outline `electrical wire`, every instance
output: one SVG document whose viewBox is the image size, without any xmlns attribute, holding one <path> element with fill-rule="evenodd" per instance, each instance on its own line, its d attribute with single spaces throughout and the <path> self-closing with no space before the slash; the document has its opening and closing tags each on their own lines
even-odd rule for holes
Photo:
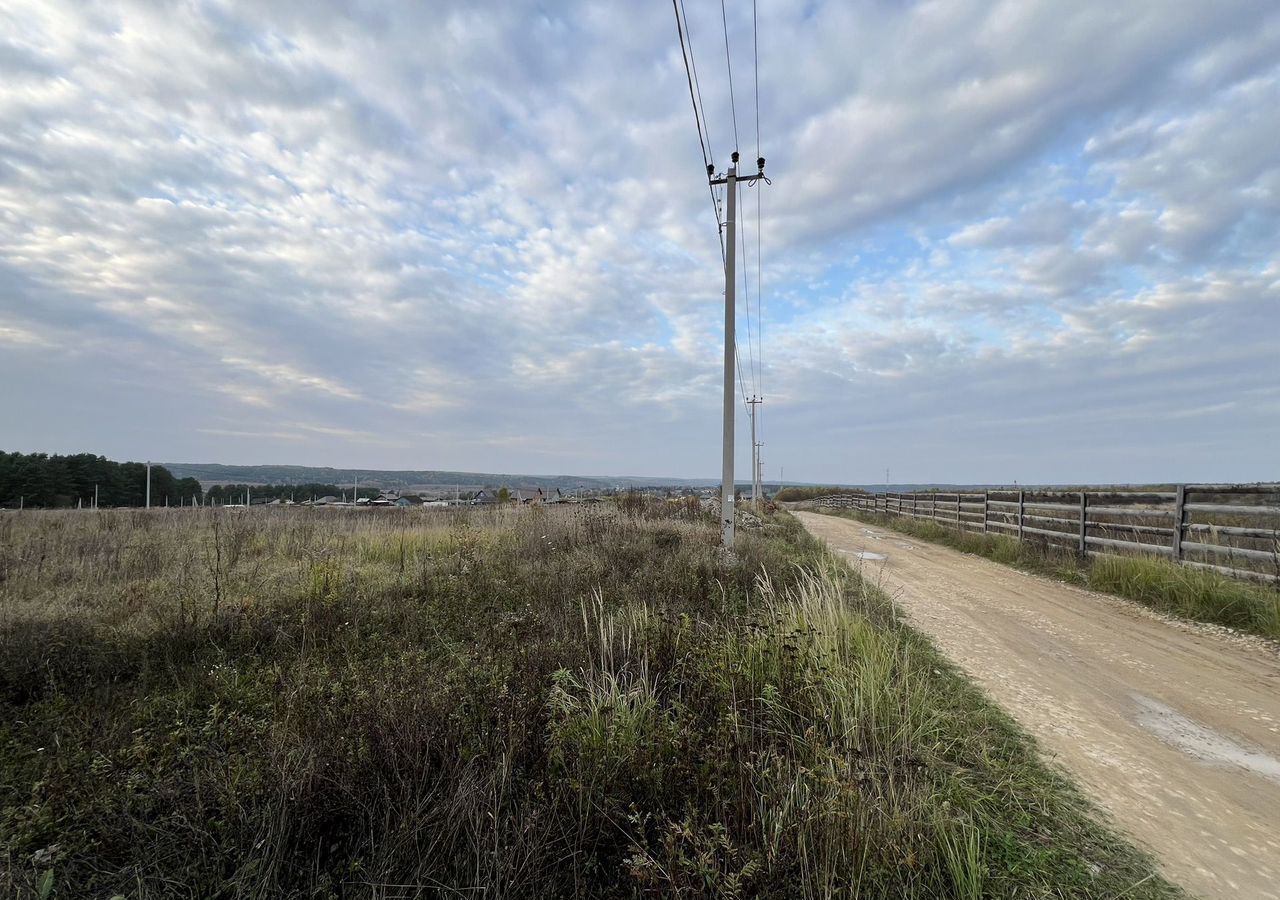
<svg viewBox="0 0 1280 900">
<path fill-rule="evenodd" d="M 709 129 L 707 124 L 697 75 L 691 35 L 687 21 L 683 14 L 684 7 L 683 0 L 672 0 L 683 61 L 686 71 L 687 83 L 701 150 L 704 161 L 704 171 L 713 167 L 714 159 Z M 713 187 L 708 183 L 709 193 L 717 223 L 723 264 L 725 253 L 723 234 L 720 225 L 721 220 L 720 207 Z"/>
<path fill-rule="evenodd" d="M 731 118 L 734 137 L 734 147 L 736 152 L 740 143 L 736 113 L 736 100 L 733 81 L 732 64 L 727 22 L 727 12 L 725 0 L 721 0 L 722 24 L 724 40 L 726 64 L 730 97 Z M 744 217 L 739 213 L 737 225 L 743 249 L 744 293 L 744 305 L 748 343 L 748 367 L 754 390 L 757 381 L 754 350 L 751 333 L 749 292 L 746 287 L 747 283 L 746 274 L 745 234 L 741 224 Z M 740 354 L 738 354 L 739 381 L 744 401 L 750 413 L 750 405 L 747 401 L 741 370 Z M 735 353 L 739 343 L 735 335 Z M 739 190 L 736 200 L 740 200 L 741 195 Z"/>
<path fill-rule="evenodd" d="M 757 268 L 757 289 L 756 293 L 757 309 L 756 323 L 757 329 L 757 338 L 756 342 L 758 371 L 758 396 L 763 395 L 763 373 L 764 369 L 763 354 L 762 299 L 762 198 L 763 191 L 757 184 L 757 226 L 756 230 L 757 246 L 756 258 Z M 758 431 L 762 436 L 763 430 L 760 424 L 762 417 L 758 416 L 757 422 Z"/>
<path fill-rule="evenodd" d="M 697 72 L 696 61 L 693 52 L 693 40 L 684 6 L 684 0 L 679 0 L 679 13 L 684 25 L 684 32 L 687 36 L 689 55 L 689 60 L 692 70 L 692 77 L 697 99 L 697 113 L 700 114 L 708 145 L 708 161 L 714 164 L 714 146 L 710 134 Z"/>
<path fill-rule="evenodd" d="M 756 362 L 756 356 L 753 339 L 751 320 L 751 299 L 749 271 L 750 267 L 745 236 L 745 228 L 738 227 L 742 259 L 743 287 L 743 296 L 747 337 L 749 353 L 749 361 L 753 396 L 759 396 L 759 375 Z M 739 198 L 739 207 L 741 207 L 741 191 L 740 183 L 737 187 Z M 745 216 L 739 218 L 745 223 Z"/>
<path fill-rule="evenodd" d="M 757 220 L 756 227 L 757 249 L 756 255 L 757 273 L 757 287 L 756 296 L 757 308 L 756 323 L 757 327 L 758 373 L 758 397 L 763 393 L 763 374 L 764 368 L 763 353 L 762 274 L 762 188 L 757 182 Z M 756 159 L 762 158 L 760 136 L 759 69 L 757 0 L 752 0 L 753 58 L 754 93 L 756 143 Z M 763 436 L 762 416 L 757 415 L 757 434 Z"/>
<path fill-rule="evenodd" d="M 757 0 L 752 0 L 753 51 L 753 67 L 755 102 L 756 144 L 757 158 L 760 157 L 759 98 L 758 49 Z"/>
<path fill-rule="evenodd" d="M 685 25 L 681 20 L 680 5 L 676 0 L 672 0 L 682 54 L 682 58 L 686 69 L 686 75 L 691 103 L 694 113 L 700 146 L 704 161 L 704 168 L 711 164 L 707 143 L 708 138 L 704 136 L 703 120 L 695 94 L 694 82 L 690 57 L 690 48 L 686 45 L 685 36 Z"/>
<path fill-rule="evenodd" d="M 721 0 L 722 16 L 722 21 L 724 32 L 725 52 L 729 86 L 734 137 L 734 149 L 738 149 L 739 142 L 736 115 L 736 103 L 734 97 L 733 80 L 727 23 L 727 14 L 725 6 L 725 0 Z"/>
<path fill-rule="evenodd" d="M 714 156 L 709 146 L 711 140 L 698 78 L 691 31 L 689 27 L 683 0 L 672 0 L 689 93 L 705 167 L 713 167 Z M 744 231 L 740 224 L 745 217 L 739 214 L 738 230 L 742 241 L 744 301 L 749 356 L 747 368 L 754 386 L 758 380 L 752 336 L 750 304 Z M 725 3 L 721 0 L 727 71 L 728 71 L 735 149 L 739 142 Z M 708 185 L 716 221 L 723 263 L 727 263 L 727 251 L 723 233 L 722 206 L 713 186 Z M 734 335 L 735 370 L 744 407 L 750 412 L 738 340 Z M 740 201 L 741 195 L 739 187 L 735 201 Z M 755 14 L 753 1 L 753 28 Z M 759 143 L 757 121 L 757 148 Z"/>
</svg>

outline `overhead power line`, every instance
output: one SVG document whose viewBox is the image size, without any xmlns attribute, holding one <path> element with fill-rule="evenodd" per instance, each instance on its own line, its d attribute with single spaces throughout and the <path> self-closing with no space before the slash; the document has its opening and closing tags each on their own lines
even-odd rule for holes
<svg viewBox="0 0 1280 900">
<path fill-rule="evenodd" d="M 759 96 L 758 55 L 758 40 L 757 7 L 756 0 L 752 1 L 753 53 L 753 64 L 755 107 L 756 141 L 757 158 L 760 156 L 760 129 Z"/>
<path fill-rule="evenodd" d="M 757 382 L 757 394 L 763 394 L 763 337 L 762 290 L 762 190 L 757 190 L 757 211 L 756 234 L 757 242 L 756 263 L 757 267 L 756 316 L 757 338 L 756 342 L 758 371 Z M 759 83 L 759 53 L 757 0 L 752 0 L 753 60 L 755 122 L 757 158 L 761 158 Z M 757 422 L 759 437 L 763 438 L 762 422 Z M 759 467 L 757 463 L 757 471 L 752 474 L 757 475 Z"/>
<path fill-rule="evenodd" d="M 714 151 L 712 147 L 709 127 L 706 122 L 705 109 L 702 100 L 691 34 L 685 13 L 683 0 L 672 0 L 683 60 L 686 71 L 687 82 L 705 168 L 709 173 L 714 171 Z M 720 231 L 721 215 L 721 208 L 713 186 L 707 184 L 717 224 L 723 262 L 725 252 L 723 235 Z"/>
<path fill-rule="evenodd" d="M 750 267 L 740 205 L 740 182 L 746 181 L 749 187 L 772 183 L 764 174 L 765 160 L 761 154 L 760 131 L 757 0 L 752 1 L 753 75 L 757 164 L 756 174 L 740 172 L 740 143 L 726 1 L 720 1 L 734 150 L 730 153 L 731 163 L 723 174 L 717 174 L 710 146 L 711 141 L 684 0 L 672 0 L 688 89 L 717 223 L 725 277 L 724 307 L 725 311 L 723 401 L 723 437 L 721 491 L 721 528 L 723 545 L 732 548 L 735 534 L 734 412 L 733 383 L 735 379 L 752 422 L 752 497 L 757 500 L 761 494 L 758 429 L 759 421 L 757 410 L 763 399 L 758 395 L 763 378 L 763 352 L 757 358 L 756 345 L 762 342 L 762 204 L 758 196 L 756 215 L 756 328 L 751 326 Z M 748 349 L 748 364 L 744 373 L 736 327 L 736 285 L 739 280 L 737 254 L 741 245 L 743 299 Z M 750 378 L 754 391 L 748 400 L 744 374 Z M 715 188 L 723 184 L 725 191 L 723 208 Z"/>
<path fill-rule="evenodd" d="M 735 149 L 739 147 L 738 129 L 736 117 L 736 103 L 734 97 L 733 78 L 727 22 L 727 14 L 725 6 L 725 0 L 721 0 L 723 30 L 724 30 L 725 53 L 730 97 L 730 104 L 733 127 Z"/>
<path fill-rule="evenodd" d="M 685 67 L 689 93 L 705 167 L 711 164 L 707 143 L 707 138 L 704 133 L 703 122 L 695 92 L 693 72 L 690 57 L 690 51 L 685 39 L 685 27 L 681 15 L 681 4 L 676 0 L 672 0 L 684 65 Z"/>
<path fill-rule="evenodd" d="M 746 228 L 739 228 L 740 249 L 742 256 L 743 292 L 745 319 L 748 347 L 749 352 L 748 356 L 753 396 L 759 394 L 759 374 L 757 366 L 757 356 L 755 350 L 755 337 L 752 332 L 751 311 L 751 293 L 749 287 L 750 264 L 747 252 L 746 235 Z M 741 188 L 739 184 L 739 208 L 741 209 Z"/>
<path fill-rule="evenodd" d="M 693 52 L 693 38 L 686 14 L 683 0 L 679 0 L 679 15 L 684 25 L 684 33 L 687 37 L 689 57 L 689 62 L 692 72 L 692 78 L 697 100 L 697 113 L 701 118 L 703 129 L 706 133 L 707 151 L 705 162 L 714 164 L 714 146 L 710 133 L 701 92 L 696 63 L 696 58 Z"/>
</svg>

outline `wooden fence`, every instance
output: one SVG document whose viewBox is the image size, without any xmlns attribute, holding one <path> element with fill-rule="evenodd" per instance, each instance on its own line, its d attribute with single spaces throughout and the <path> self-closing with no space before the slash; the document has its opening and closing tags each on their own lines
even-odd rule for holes
<svg viewBox="0 0 1280 900">
<path fill-rule="evenodd" d="M 1180 485 L 1173 490 L 1103 488 L 1075 491 L 1044 489 L 996 489 L 973 492 L 928 492 L 830 495 L 813 500 L 818 507 L 848 508 L 928 520 L 973 532 L 1003 534 L 1021 540 L 1034 540 L 1087 555 L 1136 553 L 1162 556 L 1191 567 L 1210 570 L 1235 577 L 1280 584 L 1280 484 L 1236 485 Z"/>
</svg>

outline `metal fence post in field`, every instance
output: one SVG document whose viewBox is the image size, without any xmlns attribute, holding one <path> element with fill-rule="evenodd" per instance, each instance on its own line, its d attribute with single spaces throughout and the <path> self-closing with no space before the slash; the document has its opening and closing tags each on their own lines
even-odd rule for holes
<svg viewBox="0 0 1280 900">
<path fill-rule="evenodd" d="M 1183 560 L 1182 538 L 1186 522 L 1186 512 L 1185 505 L 1186 485 L 1178 485 L 1176 489 L 1172 542 L 1173 558 L 1179 561 Z"/>
<path fill-rule="evenodd" d="M 1085 491 L 1081 491 L 1079 499 L 1079 533 L 1078 552 L 1082 557 L 1086 555 L 1087 545 L 1087 514 L 1088 496 Z"/>
<path fill-rule="evenodd" d="M 989 490 L 984 490 L 983 495 L 983 532 L 984 534 L 988 533 L 989 505 L 990 501 Z"/>
<path fill-rule="evenodd" d="M 1025 492 L 1019 489 L 1018 496 L 1017 529 L 1019 542 L 1024 539 L 1024 522 L 1025 500 Z"/>
</svg>

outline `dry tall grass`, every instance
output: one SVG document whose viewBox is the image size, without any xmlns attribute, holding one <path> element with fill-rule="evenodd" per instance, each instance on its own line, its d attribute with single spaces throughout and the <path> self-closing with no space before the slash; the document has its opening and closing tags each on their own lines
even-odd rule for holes
<svg viewBox="0 0 1280 900">
<path fill-rule="evenodd" d="M 25 514 L 0 520 L 0 890 L 15 896 L 241 897 L 630 896 L 914 897 L 1171 895 L 1143 858 L 1093 822 L 1074 792 L 1039 764 L 1029 743 L 917 635 L 895 621 L 887 599 L 828 557 L 787 518 L 742 538 L 736 559 L 718 553 L 715 525 L 688 511 L 647 504 L 627 511 L 502 510 L 460 515 L 419 511 L 199 511 Z"/>
</svg>

